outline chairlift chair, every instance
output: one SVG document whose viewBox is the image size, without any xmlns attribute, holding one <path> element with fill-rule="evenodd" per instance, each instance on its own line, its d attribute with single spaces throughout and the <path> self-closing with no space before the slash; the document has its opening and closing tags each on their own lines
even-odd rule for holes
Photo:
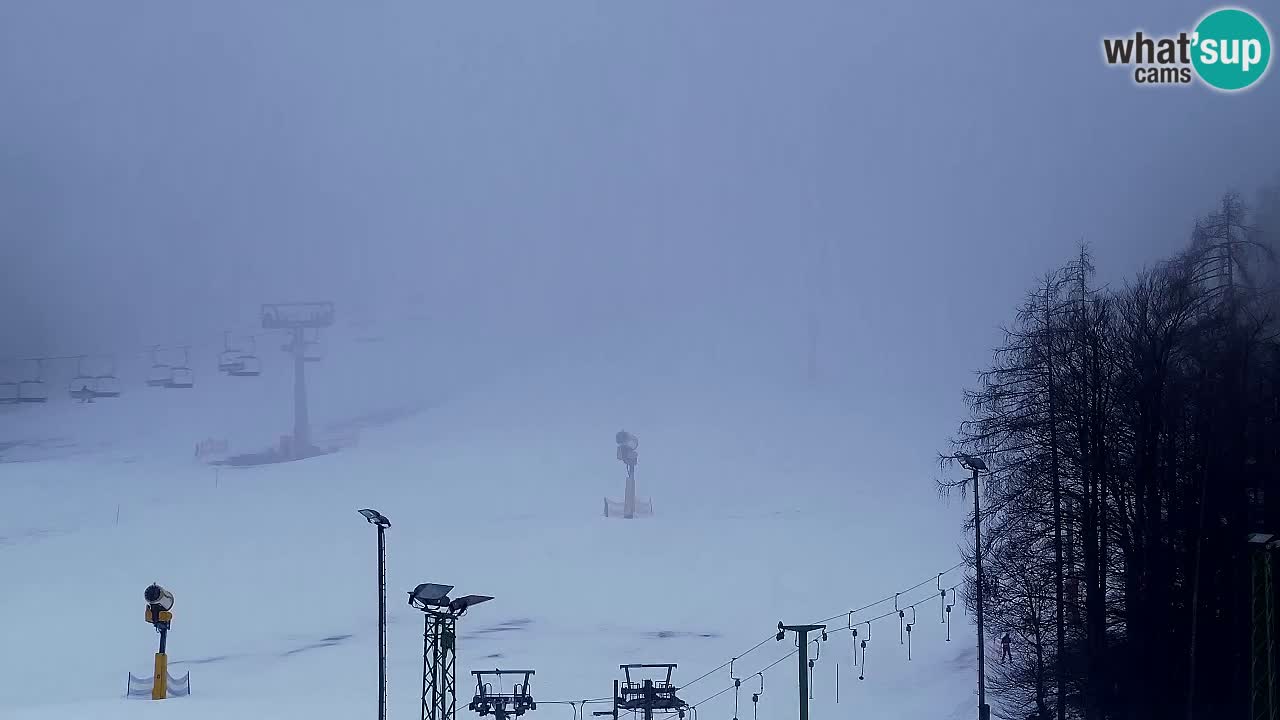
<svg viewBox="0 0 1280 720">
<path fill-rule="evenodd" d="M 230 374 L 244 368 L 244 364 L 240 359 L 244 352 L 240 349 L 232 345 L 230 331 L 224 334 L 224 350 L 219 354 L 218 367 L 219 372 Z"/>
<path fill-rule="evenodd" d="M 68 386 L 69 395 L 74 399 L 87 400 L 118 397 L 121 393 L 118 380 L 114 373 L 114 361 L 110 359 L 106 371 L 92 376 L 84 370 L 84 356 L 77 360 L 77 374 L 72 379 Z"/>
<path fill-rule="evenodd" d="M 244 365 L 240 358 L 241 356 L 239 351 L 231 350 L 226 350 L 219 354 L 218 367 L 218 371 L 230 374 L 235 371 L 243 369 Z"/>
<path fill-rule="evenodd" d="M 323 360 L 323 350 L 318 340 L 313 341 L 305 341 L 303 349 L 303 359 L 307 362 L 317 362 Z"/>
<path fill-rule="evenodd" d="M 19 382 L 17 401 L 21 403 L 43 403 L 48 401 L 49 395 L 47 387 L 43 377 L 43 370 L 44 360 L 38 359 L 34 361 L 35 371 Z"/>
<path fill-rule="evenodd" d="M 240 377 L 255 377 L 261 375 L 261 364 L 260 360 L 257 356 L 249 354 L 241 355 L 237 358 L 238 368 L 234 370 L 227 371 L 227 376 Z"/>
<path fill-rule="evenodd" d="M 94 377 L 96 384 L 93 388 L 95 398 L 115 398 L 121 395 L 120 383 L 115 374 L 115 357 L 106 355 L 105 369 Z"/>
<path fill-rule="evenodd" d="M 188 365 L 189 361 L 189 348 L 181 348 L 183 355 L 183 360 L 181 364 L 172 366 L 169 380 L 164 386 L 169 389 L 191 389 L 194 385 L 194 373 Z"/>
<path fill-rule="evenodd" d="M 49 397 L 48 390 L 45 382 L 41 380 L 23 381 L 19 384 L 19 391 L 18 402 L 23 403 L 44 403 L 48 401 Z"/>
<path fill-rule="evenodd" d="M 194 375 L 192 370 L 187 367 L 173 367 L 171 376 L 169 381 L 164 387 L 171 389 L 188 389 L 194 387 Z"/>
<path fill-rule="evenodd" d="M 253 337 L 249 336 L 249 346 L 247 351 L 235 351 L 238 353 L 235 358 L 237 365 L 234 369 L 230 369 L 225 371 L 228 376 L 239 377 L 255 377 L 261 375 L 261 363 L 259 358 L 255 355 L 256 347 L 256 343 Z"/>
<path fill-rule="evenodd" d="M 146 382 L 147 386 L 152 387 L 167 387 L 172 380 L 173 374 L 173 368 L 168 365 L 162 364 L 153 364 L 150 368 Z"/>
<path fill-rule="evenodd" d="M 77 366 L 77 373 L 71 380 L 68 385 L 68 394 L 73 400 L 90 401 L 96 397 L 97 382 L 97 378 L 84 372 L 82 368 L 82 361 L 78 361 Z"/>
<path fill-rule="evenodd" d="M 303 342 L 303 359 L 307 362 L 317 362 L 322 360 L 324 355 L 324 349 L 320 336 L 318 328 L 310 339 L 304 337 Z"/>
<path fill-rule="evenodd" d="M 146 382 L 147 387 L 166 387 L 172 379 L 172 370 L 171 366 L 160 362 L 158 358 L 160 346 L 155 346 L 151 348 L 150 356 L 152 364 L 148 371 Z"/>
<path fill-rule="evenodd" d="M 304 362 L 317 362 L 323 359 L 323 348 L 317 333 L 311 340 L 304 337 L 301 339 L 302 345 L 301 349 Z M 296 349 L 296 340 L 292 339 L 281 346 L 281 350 L 292 355 Z"/>
<path fill-rule="evenodd" d="M 15 380 L 0 381 L 0 403 L 16 403 L 20 395 L 19 383 Z M 10 363 L 6 362 L 6 370 L 8 370 Z M 6 375 L 13 376 L 7 372 Z"/>
<path fill-rule="evenodd" d="M 112 398 L 119 397 L 121 393 L 118 379 L 113 372 L 109 372 L 93 377 L 96 382 L 92 387 L 95 397 L 102 398 Z"/>
</svg>

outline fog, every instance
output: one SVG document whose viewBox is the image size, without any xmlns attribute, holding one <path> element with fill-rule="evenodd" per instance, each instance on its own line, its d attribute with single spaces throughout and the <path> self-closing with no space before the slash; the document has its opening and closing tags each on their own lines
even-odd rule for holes
<svg viewBox="0 0 1280 720">
<path fill-rule="evenodd" d="M 0 9 L 0 356 L 129 352 L 157 343 L 216 341 L 226 329 L 252 330 L 259 302 L 325 299 L 354 314 L 448 338 L 440 353 L 508 356 L 514 369 L 528 353 L 612 338 L 678 357 L 718 331 L 759 347 L 795 347 L 795 373 L 804 374 L 807 313 L 818 307 L 822 377 L 854 388 L 861 407 L 951 415 L 1022 290 L 1084 240 L 1092 244 L 1105 279 L 1118 280 L 1185 242 L 1193 219 L 1229 187 L 1250 194 L 1275 174 L 1280 83 L 1274 76 L 1249 92 L 1228 97 L 1201 87 L 1140 88 L 1101 59 L 1102 35 L 1186 30 L 1206 8 L 1190 1 L 984 4 L 700 1 L 471 3 L 118 0 L 111 2 L 5 2 Z"/>
</svg>

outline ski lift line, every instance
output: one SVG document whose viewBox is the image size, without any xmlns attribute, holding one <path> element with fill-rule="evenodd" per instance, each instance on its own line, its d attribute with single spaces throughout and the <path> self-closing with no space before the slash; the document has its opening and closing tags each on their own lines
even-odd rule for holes
<svg viewBox="0 0 1280 720">
<path fill-rule="evenodd" d="M 7 358 L 7 360 L 22 362 L 58 361 L 69 360 L 76 360 L 85 356 L 77 355 L 70 355 L 68 356 L 49 356 L 14 358 Z"/>
<path fill-rule="evenodd" d="M 898 616 L 899 610 L 893 610 L 881 615 L 865 620 L 858 621 L 859 626 L 864 624 L 873 623 L 881 620 Z M 906 605 L 906 609 L 911 609 L 915 606 L 936 598 L 938 596 L 931 593 L 927 597 L 923 597 L 913 604 Z M 850 632 L 853 628 L 845 627 L 847 628 L 836 628 L 828 631 L 829 633 Z"/>
<path fill-rule="evenodd" d="M 774 639 L 774 635 L 770 635 L 748 650 L 740 655 L 728 661 L 690 682 L 683 684 L 682 688 L 687 688 L 727 667 L 730 667 L 735 661 L 740 660 L 748 654 L 765 645 L 769 641 Z"/>
<path fill-rule="evenodd" d="M 785 655 L 777 659 L 749 677 L 760 676 L 762 684 L 763 682 L 763 674 L 784 661 L 789 659 L 798 653 L 798 648 L 792 650 Z M 734 689 L 737 686 L 732 684 L 720 691 L 696 703 L 692 704 L 693 708 L 701 705 Z"/>
<path fill-rule="evenodd" d="M 881 615 L 858 622 L 859 626 L 868 625 L 868 636 L 862 640 L 869 640 L 871 623 L 897 616 L 899 610 L 892 610 Z M 763 668 L 755 674 L 760 675 L 763 680 L 763 673 L 769 670 L 778 664 L 792 657 L 798 652 L 798 647 Z M 700 705 L 734 689 L 735 685 L 729 685 L 717 693 L 695 704 Z M 827 633 L 851 632 L 854 628 L 837 628 Z M 931 591 L 927 597 L 922 597 L 916 604 L 928 601 L 936 597 Z M 820 639 L 813 639 L 811 643 L 819 643 Z M 929 578 L 935 579 L 936 575 Z M 888 596 L 891 601 L 893 596 Z"/>
<path fill-rule="evenodd" d="M 582 701 L 551 701 L 539 700 L 538 704 L 548 704 L 569 705 L 572 709 L 574 720 L 579 720 L 580 717 L 579 712 L 579 705 Z"/>
<path fill-rule="evenodd" d="M 930 575 L 927 579 L 902 592 L 891 594 L 873 603 L 822 620 L 814 624 L 824 624 L 842 618 L 847 618 L 847 627 L 835 629 L 829 632 L 848 631 L 854 627 L 852 623 L 852 616 L 887 602 L 892 601 L 896 598 L 928 584 L 931 580 L 936 581 L 960 568 L 965 566 L 965 562 L 961 561 L 941 572 Z M 775 635 L 770 635 L 753 647 L 683 686 L 687 688 L 728 667 L 734 662 L 741 659 L 751 652 L 764 645 L 769 641 L 775 639 Z M 884 615 L 868 620 L 859 621 L 859 625 L 868 622 L 872 622 L 896 615 L 896 610 Z M 936 597 L 931 591 L 930 597 L 916 602 L 921 603 Z"/>
<path fill-rule="evenodd" d="M 23 357 L 15 357 L 0 358 L 0 360 L 14 360 L 26 362 L 43 361 L 74 361 L 83 358 L 105 358 L 113 356 L 122 357 L 148 357 L 154 344 L 145 345 L 136 350 L 128 349 L 138 347 L 131 344 L 127 347 L 111 352 L 88 353 L 56 355 L 46 355 Z M 275 330 L 259 330 L 251 333 L 235 333 L 234 337 L 240 339 L 256 339 L 277 336 L 287 336 L 289 331 Z M 205 342 L 176 345 L 161 345 L 162 348 L 180 348 L 185 347 L 191 351 L 202 352 L 217 347 L 223 343 Z"/>
<path fill-rule="evenodd" d="M 925 585 L 931 580 L 935 580 L 965 566 L 965 562 L 962 561 L 940 573 L 932 575 L 927 579 L 908 589 L 897 593 L 891 594 L 875 602 L 825 619 L 815 624 L 824 624 L 845 617 L 862 612 L 884 603 L 895 600 L 899 596 L 907 594 Z"/>
</svg>

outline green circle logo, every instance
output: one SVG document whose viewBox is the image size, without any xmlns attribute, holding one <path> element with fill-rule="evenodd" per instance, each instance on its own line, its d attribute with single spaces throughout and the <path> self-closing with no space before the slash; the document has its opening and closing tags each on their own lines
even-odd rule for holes
<svg viewBox="0 0 1280 720">
<path fill-rule="evenodd" d="M 1222 91 L 1235 91 L 1248 88 L 1262 78 L 1269 64 L 1271 43 L 1267 28 L 1256 16 L 1244 10 L 1229 8 L 1215 11 L 1204 17 L 1196 27 L 1194 38 L 1193 64 L 1200 78 L 1209 85 Z"/>
</svg>

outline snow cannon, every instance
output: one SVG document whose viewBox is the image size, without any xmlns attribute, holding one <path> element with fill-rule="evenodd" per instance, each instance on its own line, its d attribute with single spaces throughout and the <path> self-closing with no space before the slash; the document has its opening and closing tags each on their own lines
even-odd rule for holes
<svg viewBox="0 0 1280 720">
<path fill-rule="evenodd" d="M 168 631 L 170 630 L 173 617 L 172 608 L 174 604 L 174 595 L 157 583 L 153 583 L 144 589 L 144 599 L 146 603 L 145 616 L 146 621 L 153 626 L 159 635 L 159 646 L 154 659 L 154 674 L 150 677 L 138 677 L 129 672 L 127 697 L 149 697 L 154 700 L 185 696 L 190 693 L 190 682 L 189 673 L 178 679 L 168 673 L 166 648 Z"/>
<path fill-rule="evenodd" d="M 617 446 L 616 457 L 626 466 L 627 470 L 624 500 L 620 503 L 606 498 L 604 500 L 604 517 L 622 517 L 626 519 L 653 516 L 653 509 L 651 500 L 638 501 L 635 495 L 635 468 L 638 462 L 638 437 L 624 430 L 620 430 L 615 435 L 615 442 Z"/>
<path fill-rule="evenodd" d="M 617 459 L 621 461 L 629 468 L 634 468 L 638 461 L 638 439 L 630 433 L 625 431 L 619 431 L 614 438 L 617 445 Z"/>
<path fill-rule="evenodd" d="M 154 583 L 144 590 L 144 600 L 151 606 L 159 606 L 159 611 L 167 611 L 172 609 L 174 601 L 173 593 Z"/>
</svg>

